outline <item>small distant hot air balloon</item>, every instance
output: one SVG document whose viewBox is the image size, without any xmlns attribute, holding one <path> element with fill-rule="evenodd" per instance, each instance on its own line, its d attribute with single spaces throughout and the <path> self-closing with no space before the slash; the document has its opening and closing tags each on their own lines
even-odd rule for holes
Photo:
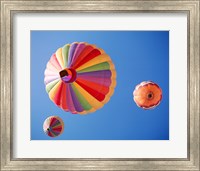
<svg viewBox="0 0 200 171">
<path fill-rule="evenodd" d="M 162 98 L 162 91 L 160 87 L 155 83 L 151 81 L 145 81 L 137 85 L 133 93 L 135 103 L 140 107 L 144 109 L 150 109 L 155 107 L 160 104 L 160 102 Z"/>
<path fill-rule="evenodd" d="M 64 124 L 62 120 L 62 119 L 57 116 L 51 116 L 49 117 L 44 121 L 43 128 L 44 131 L 48 136 L 53 137 L 59 136 L 61 133 L 62 135 L 62 133 L 64 129 Z"/>
<path fill-rule="evenodd" d="M 74 43 L 65 45 L 57 50 L 52 56 L 47 64 L 45 72 L 45 76 L 44 81 L 46 86 L 46 90 L 48 94 L 50 99 L 59 107 L 64 110 L 76 114 L 84 114 L 96 111 L 108 102 L 114 91 L 116 84 L 116 74 L 114 65 L 111 59 L 102 49 L 98 48 L 94 45 L 88 44 L 84 42 L 80 43 L 76 42 Z"/>
</svg>

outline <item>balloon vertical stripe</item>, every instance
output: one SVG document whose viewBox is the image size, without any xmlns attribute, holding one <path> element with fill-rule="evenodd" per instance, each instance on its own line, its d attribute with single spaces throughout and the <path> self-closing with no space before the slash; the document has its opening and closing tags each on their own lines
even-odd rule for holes
<svg viewBox="0 0 200 171">
<path fill-rule="evenodd" d="M 104 62 L 111 61 L 110 57 L 106 54 L 102 54 L 98 56 L 97 56 L 94 58 L 86 62 L 82 65 L 81 66 L 76 68 L 76 70 L 77 72 L 86 68 L 99 64 Z"/>
<path fill-rule="evenodd" d="M 110 66 L 108 62 L 102 62 L 104 63 L 97 64 L 89 67 L 82 70 L 78 71 L 78 73 L 89 72 L 96 71 L 105 70 L 109 70 L 110 68 Z"/>
<path fill-rule="evenodd" d="M 70 47 L 69 52 L 68 63 L 68 67 L 72 66 L 71 65 L 71 63 L 73 59 L 74 53 L 78 44 L 77 43 L 73 43 Z"/>
<path fill-rule="evenodd" d="M 85 57 L 86 56 L 95 48 L 91 45 L 87 45 L 80 54 L 77 59 L 73 64 L 74 65 L 70 65 L 72 66 L 70 67 L 77 68 L 76 66 L 80 63 L 80 61 L 84 59 Z"/>
<path fill-rule="evenodd" d="M 85 56 L 76 66 L 77 67 L 73 67 L 76 69 L 85 63 L 100 55 L 101 54 L 100 50 L 96 49 L 93 49 L 90 53 Z"/>
<path fill-rule="evenodd" d="M 84 43 L 79 43 L 77 46 L 77 47 L 74 53 L 73 60 L 71 62 L 71 66 L 73 66 L 73 65 L 83 50 L 86 46 L 86 44 Z"/>
<path fill-rule="evenodd" d="M 89 103 L 85 98 L 73 84 L 70 85 L 72 86 L 74 93 L 75 91 L 76 96 L 78 99 L 78 100 L 85 111 L 86 110 L 90 110 L 92 107 Z"/>
<path fill-rule="evenodd" d="M 68 44 L 66 45 L 62 48 L 62 54 L 64 66 L 65 69 L 68 65 L 68 56 L 70 45 Z"/>
<path fill-rule="evenodd" d="M 71 95 L 73 102 L 74 107 L 77 112 L 82 112 L 83 110 L 83 109 L 79 101 L 78 102 L 78 97 L 77 99 L 76 95 L 71 86 L 71 83 L 69 86 L 71 94 Z"/>
<path fill-rule="evenodd" d="M 59 82 L 59 79 L 58 79 L 56 80 L 55 80 L 46 85 L 46 90 L 48 94 L 52 88 Z"/>
<path fill-rule="evenodd" d="M 68 109 L 69 111 L 74 114 L 77 113 L 74 107 L 74 105 L 70 90 L 70 86 L 69 88 L 70 85 L 68 83 L 66 90 L 66 94 Z"/>
<path fill-rule="evenodd" d="M 62 67 L 59 62 L 56 56 L 56 54 L 53 54 L 52 57 L 51 57 L 49 62 L 55 67 L 58 71 L 62 69 Z"/>
<path fill-rule="evenodd" d="M 67 91 L 67 86 L 68 85 L 64 84 L 63 83 L 62 90 L 60 101 L 60 107 L 64 109 L 62 110 L 69 111 L 67 100 L 67 93 L 66 95 Z"/>
<path fill-rule="evenodd" d="M 62 53 L 62 48 L 59 48 L 56 52 L 56 57 L 62 69 L 64 67 L 64 63 Z"/>
<path fill-rule="evenodd" d="M 55 91 L 54 101 L 56 105 L 57 104 L 59 107 L 60 105 L 61 97 L 62 91 L 63 83 L 59 84 L 59 88 L 58 86 L 56 93 Z"/>
</svg>

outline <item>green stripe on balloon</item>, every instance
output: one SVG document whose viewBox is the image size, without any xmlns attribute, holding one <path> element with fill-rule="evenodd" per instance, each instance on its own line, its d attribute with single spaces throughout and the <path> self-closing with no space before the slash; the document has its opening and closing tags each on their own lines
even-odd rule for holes
<svg viewBox="0 0 200 171">
<path fill-rule="evenodd" d="M 79 71 L 77 73 L 91 72 L 94 71 L 109 70 L 110 68 L 110 66 L 108 62 L 105 62 L 95 65 L 92 66 Z"/>
<path fill-rule="evenodd" d="M 68 56 L 70 45 L 68 44 L 66 45 L 62 48 L 62 54 L 64 63 L 64 67 L 67 67 L 68 61 Z"/>
<path fill-rule="evenodd" d="M 90 110 L 92 107 L 84 97 L 79 91 L 72 83 L 71 85 L 72 87 L 74 92 L 75 92 L 76 95 L 81 105 L 84 109 L 85 110 Z"/>
<path fill-rule="evenodd" d="M 58 80 L 55 80 L 46 85 L 46 92 L 49 93 L 52 88 L 60 81 L 60 79 L 56 79 Z"/>
</svg>

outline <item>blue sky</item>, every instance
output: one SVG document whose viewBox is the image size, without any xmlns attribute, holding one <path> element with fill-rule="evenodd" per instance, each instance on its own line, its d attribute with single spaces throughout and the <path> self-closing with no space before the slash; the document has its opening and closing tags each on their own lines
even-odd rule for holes
<svg viewBox="0 0 200 171">
<path fill-rule="evenodd" d="M 31 140 L 169 140 L 169 31 L 31 31 Z M 44 79 L 44 71 L 47 63 L 53 53 L 60 47 L 68 43 L 74 42 L 87 42 L 103 49 L 111 58 L 116 68 L 117 76 L 117 85 L 114 93 L 110 100 L 104 107 L 93 113 L 86 115 L 75 115 L 64 111 L 56 106 L 49 98 L 45 90 Z M 162 88 L 163 94 L 163 98 L 159 106 L 151 110 L 144 110 L 138 107 L 133 100 L 132 93 L 136 85 L 143 81 L 149 80 L 155 82 Z M 48 137 L 43 131 L 43 123 L 45 119 L 52 115 L 56 115 L 63 119 L 65 126 L 63 134 L 55 138 Z"/>
</svg>

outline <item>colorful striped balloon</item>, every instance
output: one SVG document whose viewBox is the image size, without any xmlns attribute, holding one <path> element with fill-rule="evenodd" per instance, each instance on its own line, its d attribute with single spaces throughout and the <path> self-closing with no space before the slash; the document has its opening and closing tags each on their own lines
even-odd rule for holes
<svg viewBox="0 0 200 171">
<path fill-rule="evenodd" d="M 48 62 L 46 68 L 44 81 L 46 86 L 46 90 L 48 94 L 50 99 L 58 106 L 64 110 L 71 113 L 76 114 L 86 114 L 95 111 L 104 106 L 108 102 L 114 91 L 116 84 L 116 74 L 114 65 L 111 59 L 102 49 L 98 48 L 94 45 L 88 44 L 84 42 L 75 42 L 71 44 L 67 44 L 56 51 L 52 56 Z"/>
<path fill-rule="evenodd" d="M 155 83 L 151 81 L 144 81 L 137 85 L 133 93 L 134 98 L 133 98 L 134 100 L 137 105 L 138 106 L 144 109 L 150 109 L 154 108 L 159 105 L 162 99 L 162 91 L 160 87 Z"/>
<path fill-rule="evenodd" d="M 64 124 L 62 120 L 62 119 L 57 116 L 51 116 L 49 117 L 44 121 L 43 128 L 44 131 L 48 136 L 53 137 L 59 136 L 61 133 L 62 135 L 62 133 L 64 129 Z"/>
</svg>

